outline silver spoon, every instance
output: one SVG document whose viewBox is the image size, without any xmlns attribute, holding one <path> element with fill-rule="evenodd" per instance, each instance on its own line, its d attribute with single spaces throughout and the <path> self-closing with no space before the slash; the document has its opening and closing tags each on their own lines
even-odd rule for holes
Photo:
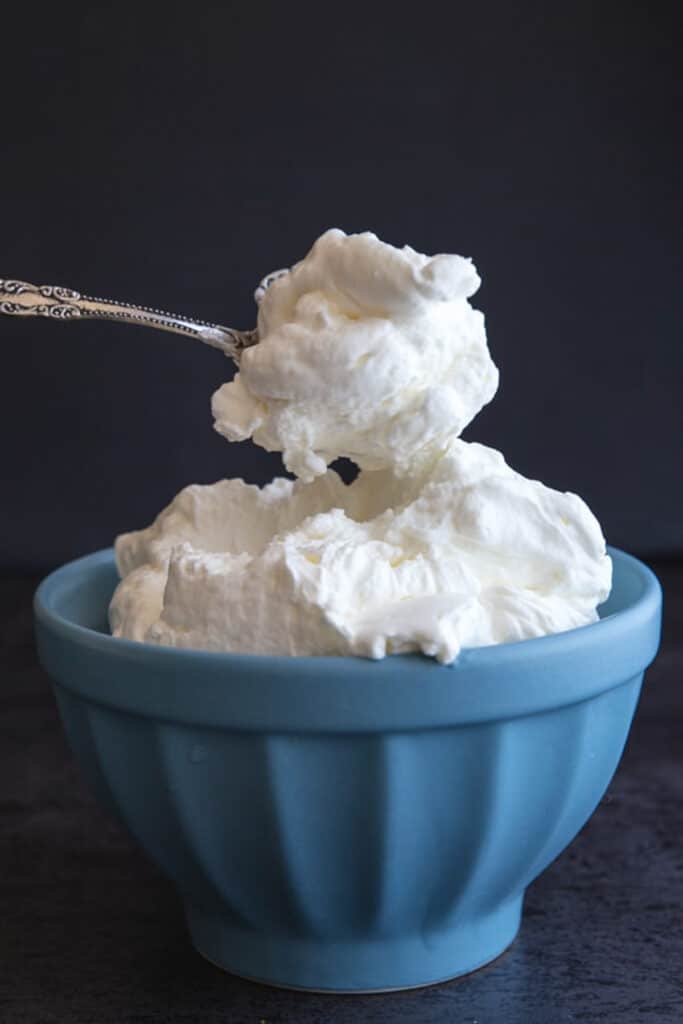
<svg viewBox="0 0 683 1024">
<path fill-rule="evenodd" d="M 0 313 L 16 316 L 39 316 L 57 320 L 90 319 L 101 319 L 157 328 L 191 337 L 218 349 L 238 364 L 243 349 L 258 343 L 258 329 L 244 331 L 148 307 L 87 296 L 68 288 L 49 285 L 38 286 L 19 280 L 0 279 Z M 262 280 L 253 295 L 258 305 L 267 288 L 278 278 L 288 273 L 288 268 L 270 273 Z"/>
</svg>

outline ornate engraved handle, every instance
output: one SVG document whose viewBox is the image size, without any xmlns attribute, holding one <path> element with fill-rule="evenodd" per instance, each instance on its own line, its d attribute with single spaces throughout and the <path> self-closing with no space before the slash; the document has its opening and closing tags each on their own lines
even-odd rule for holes
<svg viewBox="0 0 683 1024">
<path fill-rule="evenodd" d="M 0 313 L 21 316 L 40 316 L 58 320 L 67 320 L 89 318 L 110 320 L 162 329 L 194 338 L 218 349 L 238 363 L 243 349 L 258 342 L 257 330 L 243 331 L 147 307 L 86 296 L 72 289 L 49 285 L 38 286 L 18 280 L 0 279 Z M 283 272 L 277 272 L 266 277 L 257 290 L 257 303 L 273 279 Z"/>
</svg>

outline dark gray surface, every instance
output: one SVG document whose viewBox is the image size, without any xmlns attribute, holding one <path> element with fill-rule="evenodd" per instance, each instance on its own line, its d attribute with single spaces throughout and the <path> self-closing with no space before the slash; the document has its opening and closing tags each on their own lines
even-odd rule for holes
<svg viewBox="0 0 683 1024">
<path fill-rule="evenodd" d="M 490 1 L 432 5 L 349 5 L 327 18 L 321 4 L 223 3 L 188 5 L 106 4 L 72 0 L 56 4 L 3 4 L 1 82 L 4 75 L 0 183 L 3 192 L 1 276 L 54 283 L 246 327 L 254 322 L 253 287 L 263 274 L 300 258 L 323 229 L 372 230 L 388 241 L 430 253 L 452 251 L 475 258 L 484 282 L 473 303 L 485 312 L 493 357 L 502 370 L 499 396 L 474 422 L 467 437 L 500 448 L 518 471 L 585 497 L 614 545 L 659 554 L 683 553 L 680 387 L 683 370 L 681 287 L 683 40 L 679 5 L 578 0 L 568 3 Z M 63 561 L 111 543 L 114 534 L 146 525 L 183 485 L 243 475 L 253 482 L 269 481 L 281 461 L 248 444 L 229 445 L 212 432 L 208 397 L 233 372 L 225 358 L 184 339 L 108 324 L 57 324 L 0 319 L 0 345 L 7 382 L 0 404 L 4 488 L 0 564 L 24 568 Z"/>
<path fill-rule="evenodd" d="M 529 890 L 521 935 L 501 960 L 463 980 L 413 992 L 365 997 L 336 997 L 278 991 L 236 979 L 207 964 L 190 947 L 174 890 L 147 862 L 125 834 L 94 805 L 65 746 L 46 678 L 35 662 L 29 605 L 34 579 L 0 579 L 0 1021 L 4 1024 L 339 1024 L 392 1022 L 418 1024 L 551 1024 L 606 1021 L 610 1024 L 678 1024 L 683 1018 L 683 931 L 680 924 L 683 882 L 683 565 L 656 566 L 665 588 L 666 627 L 664 648 L 649 674 L 622 764 L 601 806 L 575 842 Z"/>
</svg>

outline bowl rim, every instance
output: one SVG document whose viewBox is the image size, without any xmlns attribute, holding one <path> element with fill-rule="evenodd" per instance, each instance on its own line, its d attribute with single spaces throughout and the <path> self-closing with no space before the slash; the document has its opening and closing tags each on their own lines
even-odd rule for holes
<svg viewBox="0 0 683 1024">
<path fill-rule="evenodd" d="M 626 682 L 643 672 L 657 652 L 661 620 L 661 588 L 655 574 L 637 558 L 609 546 L 616 577 L 625 576 L 635 588 L 635 599 L 596 622 L 553 635 L 483 647 L 464 648 L 453 663 L 445 666 L 421 654 L 392 655 L 376 661 L 352 656 L 280 656 L 181 649 L 116 638 L 75 622 L 60 610 L 60 601 L 77 586 L 92 587 L 97 576 L 111 571 L 114 564 L 113 548 L 102 549 L 61 566 L 46 577 L 36 589 L 34 608 L 40 661 L 61 687 L 90 701 L 142 714 L 197 724 L 259 729 L 271 727 L 341 731 L 386 727 L 410 729 L 514 717 L 578 702 Z M 192 684 L 179 677 L 191 672 Z"/>
</svg>

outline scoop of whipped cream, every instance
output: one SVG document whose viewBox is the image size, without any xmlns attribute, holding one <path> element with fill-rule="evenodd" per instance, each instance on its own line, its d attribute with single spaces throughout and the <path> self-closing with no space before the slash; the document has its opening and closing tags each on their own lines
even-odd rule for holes
<svg viewBox="0 0 683 1024">
<path fill-rule="evenodd" d="M 216 428 L 232 441 L 251 437 L 264 448 L 279 450 L 298 480 L 277 479 L 262 489 L 235 480 L 185 488 L 147 529 L 122 535 L 115 544 L 121 580 L 109 607 L 113 635 L 180 647 L 261 654 L 371 656 L 417 651 L 451 663 L 461 647 L 494 644 L 562 631 L 594 621 L 611 585 L 611 563 L 598 522 L 579 496 L 555 491 L 513 471 L 498 451 L 459 439 L 459 433 L 495 393 L 498 375 L 487 349 L 483 318 L 467 301 L 480 284 L 472 262 L 454 255 L 424 256 L 407 247 L 398 250 L 367 234 L 348 236 L 336 229 L 323 234 L 303 261 L 269 287 L 258 310 L 259 344 L 243 353 L 240 373 L 213 396 Z M 339 456 L 349 456 L 363 468 L 349 487 L 327 465 Z"/>
<path fill-rule="evenodd" d="M 483 315 L 467 302 L 481 283 L 472 261 L 456 255 L 424 256 L 406 245 L 402 250 L 381 242 L 372 232 L 349 236 L 334 228 L 324 233 L 301 262 L 267 289 L 258 311 L 259 344 L 243 352 L 239 374 L 215 393 L 212 405 L 216 429 L 232 442 L 251 438 L 264 449 L 282 451 L 286 468 L 305 481 L 321 475 L 335 458 L 346 455 L 364 469 L 392 468 L 396 474 L 414 473 L 416 465 L 433 459 L 495 395 L 499 374 L 488 352 Z"/>
<path fill-rule="evenodd" d="M 417 650 L 447 663 L 453 661 L 461 648 L 528 638 L 569 629 L 596 620 L 596 606 L 610 593 L 611 565 L 599 525 L 583 501 L 574 494 L 557 492 L 510 469 L 499 452 L 478 444 L 452 440 L 443 455 L 419 475 L 399 476 L 390 470 L 362 473 L 347 487 L 332 469 L 311 483 L 279 479 L 262 489 L 235 480 L 185 488 L 148 529 L 123 535 L 116 542 L 117 563 L 123 577 L 109 610 L 115 636 L 180 647 L 262 654 L 379 656 Z"/>
</svg>

